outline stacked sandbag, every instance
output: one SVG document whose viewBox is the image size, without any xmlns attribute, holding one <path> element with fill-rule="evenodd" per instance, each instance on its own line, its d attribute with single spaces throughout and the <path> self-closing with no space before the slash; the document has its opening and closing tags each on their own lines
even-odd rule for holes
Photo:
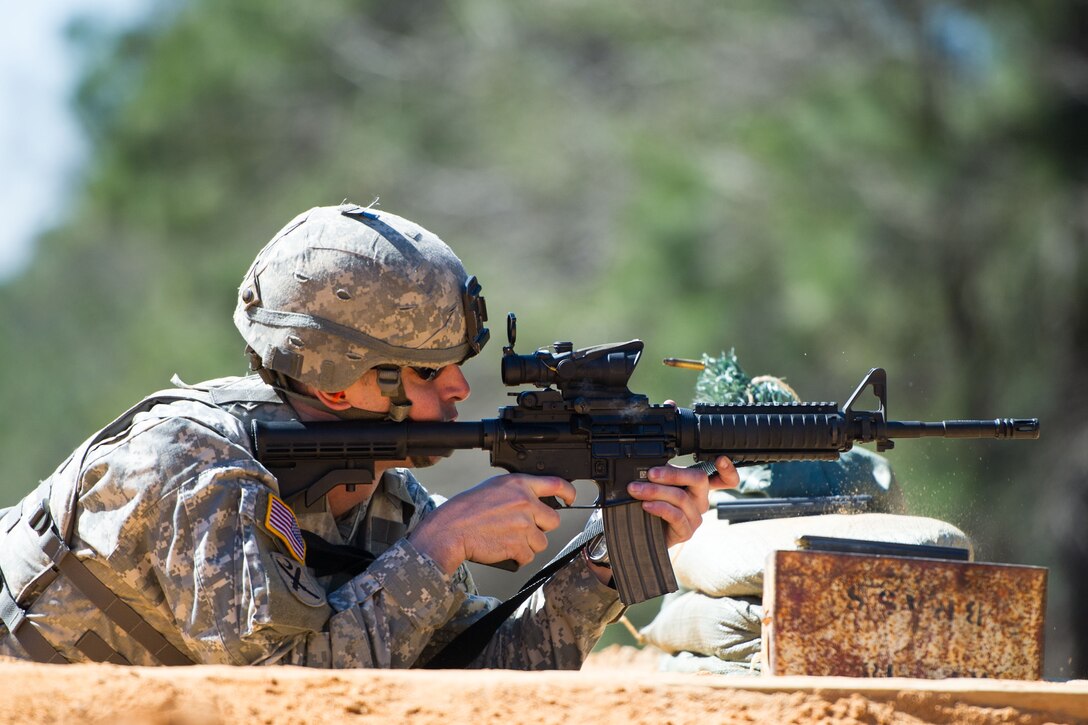
<svg viewBox="0 0 1088 725">
<path fill-rule="evenodd" d="M 736 675 L 760 674 L 762 602 L 760 596 L 715 597 L 696 591 L 682 589 L 667 596 L 657 617 L 640 632 L 644 642 L 667 652 L 661 659 L 660 668 L 665 671 L 694 672 L 706 671 L 719 674 Z"/>
</svg>

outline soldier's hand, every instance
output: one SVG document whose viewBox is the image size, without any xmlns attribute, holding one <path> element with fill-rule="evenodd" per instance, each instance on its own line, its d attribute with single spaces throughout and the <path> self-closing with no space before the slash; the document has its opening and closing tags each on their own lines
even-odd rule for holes
<svg viewBox="0 0 1088 725">
<path fill-rule="evenodd" d="M 709 476 L 699 467 L 685 468 L 669 465 L 653 467 L 648 473 L 649 482 L 633 482 L 627 486 L 630 497 L 640 500 L 645 511 L 664 520 L 667 524 L 666 543 L 670 546 L 689 540 L 702 521 L 702 516 L 709 508 L 708 494 L 711 488 L 735 488 L 739 483 L 739 476 L 731 461 L 724 455 L 715 460 L 716 474 Z"/>
<path fill-rule="evenodd" d="M 560 525 L 560 514 L 543 502 L 540 498 L 554 496 L 569 504 L 573 503 L 577 492 L 572 484 L 558 477 L 506 474 L 491 478 L 451 498 L 430 514 L 409 537 L 416 549 L 429 556 L 450 575 L 466 560 L 488 565 L 514 559 L 520 565 L 527 564 L 548 545 L 546 534 Z"/>
</svg>

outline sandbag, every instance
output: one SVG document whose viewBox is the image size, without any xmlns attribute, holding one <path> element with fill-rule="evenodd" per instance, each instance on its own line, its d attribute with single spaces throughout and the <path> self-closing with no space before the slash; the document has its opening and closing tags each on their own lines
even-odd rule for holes
<svg viewBox="0 0 1088 725">
<path fill-rule="evenodd" d="M 972 549 L 969 539 L 961 530 L 951 524 L 930 518 L 880 513 L 827 515 L 754 521 L 734 524 L 718 520 L 713 506 L 704 517 L 703 523 L 690 540 L 671 549 L 670 554 L 678 581 L 684 588 L 715 597 L 762 597 L 763 571 L 768 554 L 776 550 L 794 550 L 797 537 L 804 535 L 827 536 L 912 544 L 924 544 Z"/>
<path fill-rule="evenodd" d="M 659 670 L 667 672 L 694 673 L 699 673 L 703 672 L 729 676 L 750 676 L 759 675 L 762 670 L 762 662 L 759 656 L 753 656 L 749 661 L 729 661 L 713 656 L 687 652 L 681 652 L 674 655 L 662 655 L 659 664 Z"/>
<path fill-rule="evenodd" d="M 670 654 L 685 651 L 711 655 L 731 661 L 749 661 L 760 649 L 762 606 L 761 599 L 756 597 L 739 598 L 713 597 L 694 591 L 686 591 L 675 595 L 671 595 L 653 621 L 639 632 L 645 641 Z"/>
</svg>

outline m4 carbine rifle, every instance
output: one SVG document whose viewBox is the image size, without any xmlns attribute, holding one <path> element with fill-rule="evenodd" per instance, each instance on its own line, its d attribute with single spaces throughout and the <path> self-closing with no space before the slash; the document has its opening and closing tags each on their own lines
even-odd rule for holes
<svg viewBox="0 0 1088 725">
<path fill-rule="evenodd" d="M 414 456 L 442 456 L 460 448 L 488 450 L 492 465 L 511 472 L 595 481 L 601 490 L 596 504 L 603 509 L 603 525 L 616 587 L 624 604 L 634 604 L 675 590 L 677 586 L 666 546 L 664 521 L 643 511 L 641 503 L 627 496 L 628 482 L 646 480 L 648 470 L 687 453 L 704 463 L 726 454 L 737 465 L 804 459 L 834 460 L 857 443 L 875 442 L 878 452 L 893 448 L 893 438 L 941 437 L 960 438 L 1038 438 L 1038 419 L 955 420 L 938 422 L 892 421 L 886 418 L 886 373 L 878 367 L 869 371 L 843 407 L 830 403 L 698 405 L 691 409 L 650 403 L 646 396 L 629 391 L 628 383 L 644 348 L 641 340 L 577 349 L 565 341 L 524 356 L 514 352 L 515 318 L 508 317 L 508 340 L 501 362 L 502 381 L 508 386 L 533 385 L 538 388 L 517 393 L 514 405 L 500 407 L 497 418 L 468 422 L 399 421 L 255 422 L 252 434 L 257 458 L 278 480 L 282 497 L 304 495 L 308 506 L 337 486 L 372 483 L 375 461 L 399 461 Z M 870 387 L 880 403 L 876 410 L 857 410 L 854 403 Z"/>
</svg>

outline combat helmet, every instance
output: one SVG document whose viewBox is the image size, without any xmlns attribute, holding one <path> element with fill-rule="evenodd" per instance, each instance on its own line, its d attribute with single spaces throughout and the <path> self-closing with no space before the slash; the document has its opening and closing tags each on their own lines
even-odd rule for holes
<svg viewBox="0 0 1088 725">
<path fill-rule="evenodd" d="M 382 393 L 392 399 L 390 418 L 403 419 L 409 407 L 399 375 L 403 366 L 435 368 L 457 364 L 478 353 L 489 338 L 484 301 L 476 278 L 468 276 L 459 258 L 437 235 L 402 217 L 375 209 L 346 203 L 335 207 L 316 207 L 299 215 L 280 230 L 258 255 L 240 285 L 234 321 L 246 342 L 252 368 L 281 392 L 298 393 L 288 380 L 296 380 L 327 392 L 344 390 L 372 368 L 378 368 Z"/>
</svg>

